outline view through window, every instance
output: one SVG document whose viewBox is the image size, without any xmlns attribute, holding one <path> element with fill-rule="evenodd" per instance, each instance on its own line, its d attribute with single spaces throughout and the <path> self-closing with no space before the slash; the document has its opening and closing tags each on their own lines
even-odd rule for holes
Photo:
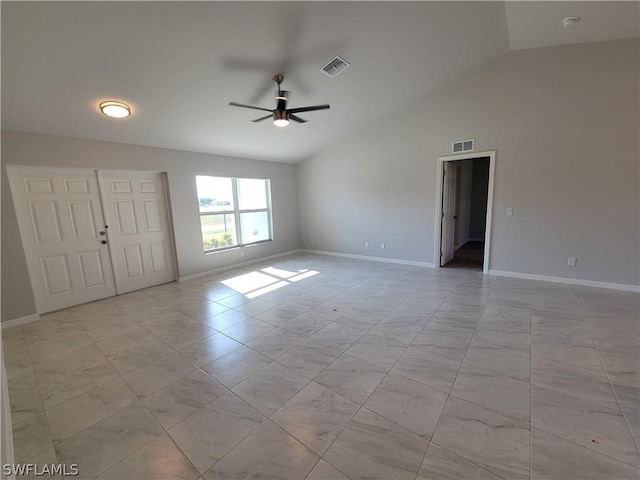
<svg viewBox="0 0 640 480">
<path fill-rule="evenodd" d="M 204 251 L 209 252 L 237 246 L 243 246 L 272 240 L 271 215 L 270 181 L 266 179 L 253 179 L 201 176 L 196 176 L 197 189 Z"/>
</svg>

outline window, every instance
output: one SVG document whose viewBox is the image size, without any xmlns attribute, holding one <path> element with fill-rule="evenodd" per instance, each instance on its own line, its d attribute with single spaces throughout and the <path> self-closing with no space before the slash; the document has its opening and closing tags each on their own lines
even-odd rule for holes
<svg viewBox="0 0 640 480">
<path fill-rule="evenodd" d="M 209 252 L 237 246 L 243 246 L 272 240 L 271 223 L 271 216 L 270 181 L 266 179 L 249 179 L 202 176 L 196 176 L 196 180 L 204 251 Z"/>
</svg>

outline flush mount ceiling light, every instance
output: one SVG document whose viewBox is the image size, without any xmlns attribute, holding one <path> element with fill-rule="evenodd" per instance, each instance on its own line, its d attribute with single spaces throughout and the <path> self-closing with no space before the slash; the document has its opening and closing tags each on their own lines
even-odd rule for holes
<svg viewBox="0 0 640 480">
<path fill-rule="evenodd" d="M 102 113 L 107 116 L 114 118 L 124 118 L 130 116 L 131 112 L 130 107 L 126 104 L 121 102 L 115 101 L 105 101 L 100 103 L 99 107 Z"/>
<path fill-rule="evenodd" d="M 563 19 L 562 22 L 563 26 L 566 27 L 570 27 L 576 24 L 580 19 L 581 18 L 577 17 L 573 16 L 574 17 L 568 17 Z"/>
</svg>

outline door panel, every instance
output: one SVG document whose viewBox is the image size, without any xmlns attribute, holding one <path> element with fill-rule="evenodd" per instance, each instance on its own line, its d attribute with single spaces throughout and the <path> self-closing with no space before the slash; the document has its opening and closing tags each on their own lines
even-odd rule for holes
<svg viewBox="0 0 640 480">
<path fill-rule="evenodd" d="M 99 177 L 108 225 L 114 227 L 108 229 L 109 240 L 117 289 L 119 294 L 175 280 L 175 267 L 163 177 L 158 173 L 123 171 L 99 171 Z"/>
<path fill-rule="evenodd" d="M 444 162 L 443 196 L 442 203 L 443 207 L 442 218 L 441 259 L 440 265 L 443 266 L 454 258 L 454 246 L 455 240 L 454 236 L 455 230 L 455 207 L 456 185 L 456 166 L 451 162 Z"/>
<path fill-rule="evenodd" d="M 102 239 L 98 233 L 104 226 L 104 222 L 97 181 L 94 172 L 89 170 L 37 167 L 9 167 L 7 169 L 24 249 L 38 312 L 43 313 L 115 295 L 115 286 L 108 247 L 100 243 Z"/>
</svg>

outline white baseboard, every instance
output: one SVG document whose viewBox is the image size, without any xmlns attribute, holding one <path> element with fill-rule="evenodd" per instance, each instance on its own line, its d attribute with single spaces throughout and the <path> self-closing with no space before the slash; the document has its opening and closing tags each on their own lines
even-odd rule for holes
<svg viewBox="0 0 640 480">
<path fill-rule="evenodd" d="M 217 268 L 178 278 L 177 281 L 180 283 L 201 278 L 226 271 L 261 262 L 298 253 L 302 251 L 301 249 L 297 249 L 281 253 L 255 259 L 222 267 Z"/>
<path fill-rule="evenodd" d="M 576 285 L 625 291 L 636 292 L 640 293 L 640 286 L 636 285 L 612 283 L 571 278 L 522 273 L 518 272 L 514 272 L 494 270 L 489 270 L 489 275 L 534 280 L 557 283 Z"/>
<path fill-rule="evenodd" d="M 1 323 L 1 329 L 5 329 L 26 324 L 36 321 L 40 319 L 40 315 L 36 313 L 7 321 Z"/>
<path fill-rule="evenodd" d="M 325 255 L 353 259 L 373 261 L 387 263 L 415 266 L 430 268 L 434 268 L 434 264 L 432 263 L 413 261 L 398 259 L 351 254 L 332 252 L 322 251 L 303 249 L 302 252 L 307 253 Z"/>
</svg>

